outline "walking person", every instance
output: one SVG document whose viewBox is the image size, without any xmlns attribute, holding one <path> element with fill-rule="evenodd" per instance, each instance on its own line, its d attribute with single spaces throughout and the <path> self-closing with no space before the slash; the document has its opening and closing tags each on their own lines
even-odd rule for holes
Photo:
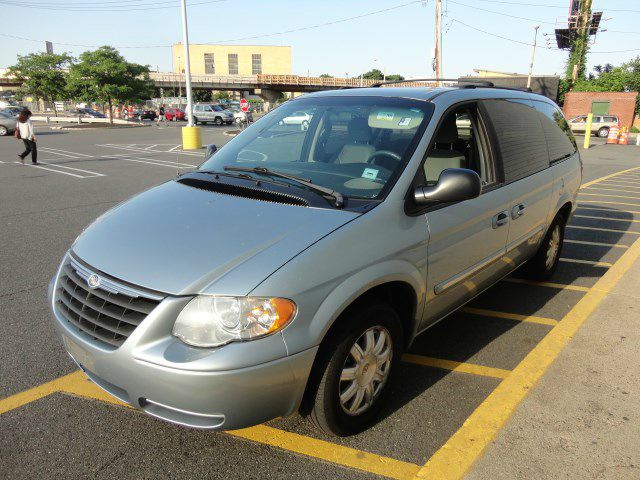
<svg viewBox="0 0 640 480">
<path fill-rule="evenodd" d="M 166 127 L 167 123 L 165 115 L 165 109 L 163 104 L 161 104 L 158 109 L 157 114 L 158 112 L 157 125 L 158 127 L 161 121 L 163 122 Z"/>
<path fill-rule="evenodd" d="M 24 159 L 31 153 L 32 165 L 38 165 L 37 158 L 37 152 L 36 139 L 34 129 L 30 119 L 32 115 L 31 111 L 25 109 L 19 113 L 16 129 L 16 138 L 21 139 L 25 146 L 25 151 L 19 155 L 21 162 L 24 166 Z"/>
</svg>

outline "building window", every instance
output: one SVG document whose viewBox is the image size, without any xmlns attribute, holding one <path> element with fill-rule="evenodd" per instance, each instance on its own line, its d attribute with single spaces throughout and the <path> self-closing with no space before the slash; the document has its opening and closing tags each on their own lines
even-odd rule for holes
<svg viewBox="0 0 640 480">
<path fill-rule="evenodd" d="M 237 75 L 238 73 L 238 54 L 228 54 L 228 73 L 231 75 Z"/>
<path fill-rule="evenodd" d="M 262 72 L 262 61 L 261 54 L 252 54 L 252 74 L 254 75 L 263 73 Z"/>
<path fill-rule="evenodd" d="M 215 74 L 215 70 L 214 55 L 213 53 L 204 53 L 204 58 L 205 74 Z"/>
</svg>

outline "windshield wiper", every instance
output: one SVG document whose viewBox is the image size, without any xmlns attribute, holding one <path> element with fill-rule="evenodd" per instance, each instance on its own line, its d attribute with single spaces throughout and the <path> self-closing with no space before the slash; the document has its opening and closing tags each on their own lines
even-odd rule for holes
<svg viewBox="0 0 640 480">
<path fill-rule="evenodd" d="M 196 170 L 195 173 L 200 173 L 216 175 L 226 176 L 234 178 L 241 178 L 251 180 L 255 180 L 252 176 L 245 174 L 232 174 L 220 171 L 212 170 Z"/>
<path fill-rule="evenodd" d="M 225 166 L 223 170 L 227 171 L 248 172 L 291 180 L 312 190 L 331 197 L 334 199 L 335 205 L 337 207 L 342 207 L 344 204 L 344 199 L 342 194 L 330 188 L 317 185 L 312 183 L 311 180 L 302 178 L 297 176 L 283 173 L 263 167 L 245 167 Z"/>
</svg>

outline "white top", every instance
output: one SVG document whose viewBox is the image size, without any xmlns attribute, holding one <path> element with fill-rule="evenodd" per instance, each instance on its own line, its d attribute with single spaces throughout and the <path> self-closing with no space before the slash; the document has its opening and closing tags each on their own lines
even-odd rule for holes
<svg viewBox="0 0 640 480">
<path fill-rule="evenodd" d="M 34 136 L 34 131 L 33 126 L 30 120 L 25 121 L 24 123 L 17 121 L 17 127 L 19 130 L 21 139 L 32 140 Z"/>
</svg>

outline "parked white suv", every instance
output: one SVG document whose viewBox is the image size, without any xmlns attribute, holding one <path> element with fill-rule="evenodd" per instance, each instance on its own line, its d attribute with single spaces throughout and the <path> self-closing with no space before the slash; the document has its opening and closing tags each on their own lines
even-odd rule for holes
<svg viewBox="0 0 640 480">
<path fill-rule="evenodd" d="M 200 103 L 193 106 L 193 115 L 195 124 L 202 123 L 202 124 L 209 123 L 213 123 L 216 125 L 221 125 L 225 124 L 229 125 L 234 122 L 234 117 L 232 112 L 224 109 L 219 105 L 215 104 L 210 104 Z"/>
</svg>

